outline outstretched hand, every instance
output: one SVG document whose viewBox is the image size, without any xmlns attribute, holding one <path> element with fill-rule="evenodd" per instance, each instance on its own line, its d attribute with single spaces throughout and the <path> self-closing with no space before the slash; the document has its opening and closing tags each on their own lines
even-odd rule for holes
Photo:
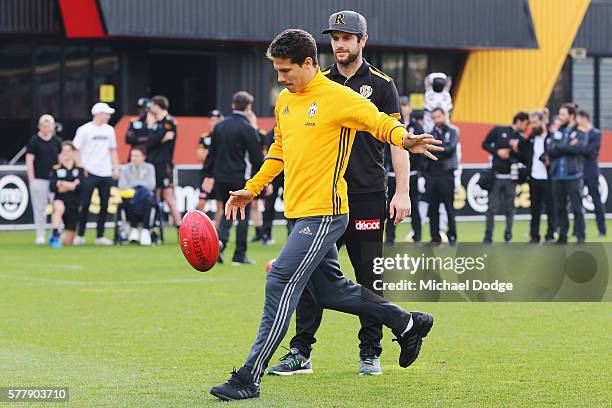
<svg viewBox="0 0 612 408">
<path fill-rule="evenodd" d="M 240 210 L 240 219 L 243 220 L 245 219 L 245 208 L 254 198 L 251 192 L 245 189 L 235 191 L 229 191 L 230 197 L 225 206 L 225 214 L 226 220 L 230 220 L 237 221 L 237 216 L 238 210 Z"/>
<path fill-rule="evenodd" d="M 418 135 L 409 134 L 404 137 L 403 143 L 404 148 L 412 153 L 418 154 L 422 154 L 432 160 L 436 161 L 438 160 L 434 155 L 429 152 L 433 151 L 444 151 L 444 147 L 436 146 L 442 144 L 442 141 L 436 139 L 432 136 L 428 134 L 424 134 Z"/>
</svg>

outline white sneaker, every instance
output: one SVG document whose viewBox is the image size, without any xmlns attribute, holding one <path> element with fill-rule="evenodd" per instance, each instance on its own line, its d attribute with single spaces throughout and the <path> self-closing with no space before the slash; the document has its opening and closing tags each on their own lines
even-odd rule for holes
<svg viewBox="0 0 612 408">
<path fill-rule="evenodd" d="M 140 235 L 140 245 L 145 246 L 150 246 L 152 243 L 150 231 L 147 229 L 143 229 Z"/>
<path fill-rule="evenodd" d="M 73 245 L 75 245 L 76 246 L 85 244 L 85 238 L 82 236 L 76 236 L 73 241 Z"/>
<path fill-rule="evenodd" d="M 46 240 L 44 236 L 37 236 L 35 240 L 36 245 L 44 245 L 46 244 Z"/>
<path fill-rule="evenodd" d="M 113 245 L 113 241 L 105 237 L 99 237 L 101 238 L 97 238 L 94 243 L 97 245 L 105 246 L 109 246 Z"/>
<path fill-rule="evenodd" d="M 140 238 L 140 233 L 138 229 L 139 228 L 131 228 L 128 240 L 130 242 L 135 242 L 135 243 L 139 242 Z"/>
</svg>

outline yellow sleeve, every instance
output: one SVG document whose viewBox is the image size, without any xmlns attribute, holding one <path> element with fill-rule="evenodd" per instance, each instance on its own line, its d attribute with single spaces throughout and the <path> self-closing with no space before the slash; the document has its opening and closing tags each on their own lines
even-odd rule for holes
<svg viewBox="0 0 612 408">
<path fill-rule="evenodd" d="M 276 127 L 274 128 L 275 142 L 271 145 L 263 164 L 260 169 L 251 179 L 247 181 L 245 188 L 255 197 L 259 195 L 264 188 L 283 170 L 284 166 L 282 144 L 282 136 L 279 125 L 278 117 L 278 108 L 279 104 L 278 99 L 275 110 L 276 122 Z"/>
<path fill-rule="evenodd" d="M 359 131 L 365 131 L 371 134 L 378 140 L 392 144 L 403 150 L 402 139 L 409 133 L 406 129 L 399 121 L 385 113 L 379 111 L 373 103 L 359 94 L 347 88 L 346 92 L 342 91 L 341 99 L 344 101 L 340 103 L 339 115 L 341 125 Z"/>
</svg>

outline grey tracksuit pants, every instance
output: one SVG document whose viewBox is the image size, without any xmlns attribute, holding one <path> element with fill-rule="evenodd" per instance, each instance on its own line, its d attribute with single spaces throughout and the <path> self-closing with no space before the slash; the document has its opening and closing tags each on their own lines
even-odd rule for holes
<svg viewBox="0 0 612 408">
<path fill-rule="evenodd" d="M 266 277 L 265 302 L 263 315 L 257 337 L 244 365 L 252 373 L 255 383 L 259 384 L 260 379 L 270 359 L 284 337 L 297 304 L 303 290 L 307 288 L 318 303 L 325 308 L 362 316 L 366 316 L 387 326 L 397 334 L 401 334 L 407 326 L 411 315 L 404 310 L 345 278 L 340 271 L 336 243 L 347 227 L 348 215 L 332 216 L 308 217 L 290 221 L 292 230 L 280 253 Z"/>
<path fill-rule="evenodd" d="M 49 203 L 53 201 L 53 194 L 50 190 L 50 181 L 43 179 L 34 179 L 33 183 L 29 186 L 36 233 L 36 237 L 44 239 L 45 237 L 45 229 L 47 217 L 46 210 Z"/>
</svg>

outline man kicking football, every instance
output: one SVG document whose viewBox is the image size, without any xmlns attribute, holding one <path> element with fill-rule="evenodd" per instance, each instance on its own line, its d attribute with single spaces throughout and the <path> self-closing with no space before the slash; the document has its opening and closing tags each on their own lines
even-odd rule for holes
<svg viewBox="0 0 612 408">
<path fill-rule="evenodd" d="M 246 206 L 284 169 L 285 173 L 285 214 L 292 228 L 290 235 L 266 277 L 264 312 L 257 337 L 243 367 L 233 371 L 228 381 L 211 389 L 211 393 L 224 401 L 258 397 L 261 377 L 271 357 L 286 333 L 291 316 L 305 287 L 322 307 L 370 318 L 380 322 L 392 330 L 400 347 L 399 365 L 408 368 L 418 357 L 422 341 L 433 325 L 433 317 L 428 313 L 408 312 L 344 277 L 340 271 L 336 243 L 345 231 L 348 221 L 347 186 L 344 177 L 356 131 L 366 131 L 378 139 L 435 159 L 429 151 L 443 151 L 429 134 L 413 136 L 395 119 L 380 111 L 368 100 L 346 87 L 328 79 L 318 70 L 316 44 L 313 36 L 303 30 L 291 29 L 279 34 L 268 47 L 268 55 L 278 73 L 278 81 L 287 88 L 279 94 L 275 109 L 276 123 L 275 140 L 261 169 L 246 185 L 245 189 L 233 192 L 225 207 L 226 218 L 237 219 L 238 211 L 244 219 Z"/>
<path fill-rule="evenodd" d="M 383 292 L 374 290 L 374 280 L 379 279 L 373 271 L 374 259 L 383 255 L 383 230 L 387 218 L 386 173 L 384 163 L 385 143 L 359 131 L 355 138 L 344 177 L 348 187 L 349 222 L 345 232 L 336 244 L 339 250 L 344 244 L 354 270 L 357 283 L 381 296 Z M 328 28 L 322 34 L 329 34 L 336 64 L 321 73 L 336 83 L 345 85 L 369 100 L 381 111 L 397 119 L 401 118 L 399 96 L 392 79 L 368 63 L 361 55 L 368 39 L 366 19 L 356 11 L 340 11 L 330 15 Z M 313 298 L 309 291 L 304 290 L 296 309 L 296 335 L 291 339 L 289 352 L 281 358 L 281 362 L 267 369 L 269 374 L 286 376 L 296 374 L 309 374 L 313 372 L 310 356 L 316 333 L 321 323 L 323 309 Z M 361 327 L 358 334 L 360 355 L 359 375 L 382 375 L 379 357 L 382 352 L 381 340 L 383 336 L 382 323 L 365 316 L 360 316 Z M 391 145 L 391 158 L 397 182 L 395 192 L 390 202 L 389 211 L 396 224 L 410 214 L 409 181 L 409 167 L 408 152 Z"/>
</svg>

